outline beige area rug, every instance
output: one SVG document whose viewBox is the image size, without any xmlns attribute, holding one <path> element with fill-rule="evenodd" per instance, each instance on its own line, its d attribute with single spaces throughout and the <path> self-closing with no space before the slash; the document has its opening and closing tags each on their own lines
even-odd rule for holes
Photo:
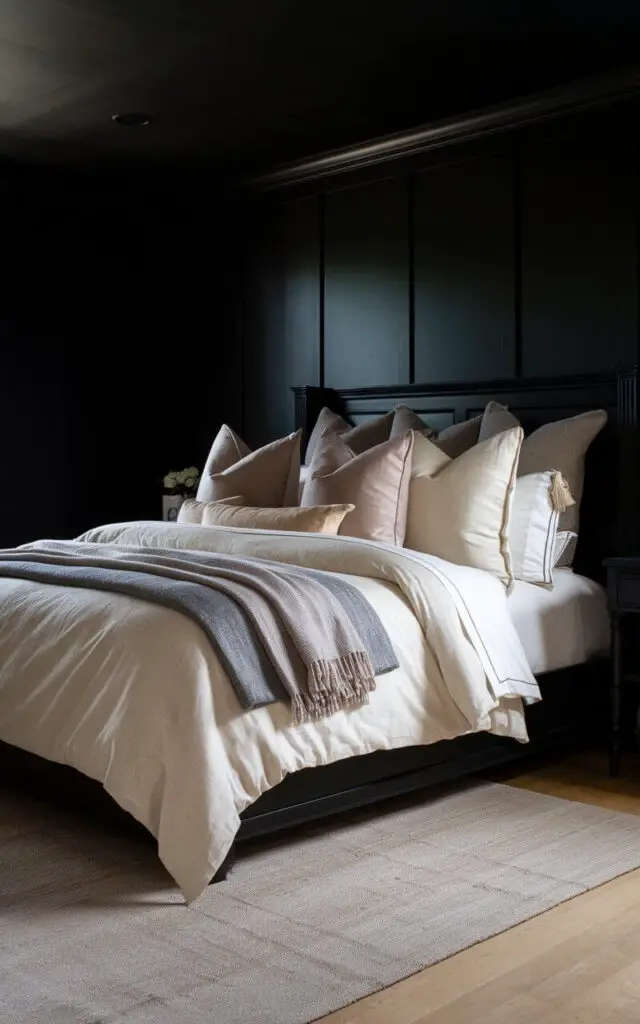
<svg viewBox="0 0 640 1024">
<path fill-rule="evenodd" d="M 228 882 L 213 886 L 188 909 L 146 843 L 22 796 L 0 796 L 0 1022 L 27 1024 L 303 1024 L 377 990 L 640 865 L 640 818 L 495 784 L 467 783 L 374 812 L 368 811 L 245 849 Z"/>
</svg>

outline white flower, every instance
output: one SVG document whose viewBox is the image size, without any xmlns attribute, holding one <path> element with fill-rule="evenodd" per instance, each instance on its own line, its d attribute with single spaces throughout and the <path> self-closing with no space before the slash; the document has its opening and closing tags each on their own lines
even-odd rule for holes
<svg viewBox="0 0 640 1024">
<path fill-rule="evenodd" d="M 192 490 L 195 488 L 196 482 L 195 478 L 190 476 L 186 478 L 185 483 L 185 487 L 190 490 Z"/>
<path fill-rule="evenodd" d="M 185 481 L 185 470 L 175 473 L 176 484 L 183 485 Z"/>
<path fill-rule="evenodd" d="M 163 481 L 165 489 L 171 489 L 175 488 L 176 484 L 176 476 L 174 472 L 171 472 L 165 476 Z"/>
</svg>

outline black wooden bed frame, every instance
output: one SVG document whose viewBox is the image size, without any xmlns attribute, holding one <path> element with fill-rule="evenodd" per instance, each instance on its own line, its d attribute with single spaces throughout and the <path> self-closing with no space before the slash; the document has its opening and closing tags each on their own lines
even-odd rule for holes
<svg viewBox="0 0 640 1024">
<path fill-rule="evenodd" d="M 295 387 L 295 419 L 305 444 L 323 405 L 355 422 L 387 412 L 398 404 L 407 404 L 438 430 L 477 415 L 492 398 L 509 406 L 528 432 L 541 424 L 594 409 L 605 409 L 610 419 L 589 449 L 575 570 L 596 579 L 602 579 L 602 559 L 611 554 L 636 552 L 638 513 L 638 374 L 636 369 L 617 373 L 564 377 L 433 385 L 408 385 L 341 390 L 322 387 Z M 608 691 L 608 658 L 598 658 L 588 663 L 538 677 L 543 699 L 526 710 L 530 744 L 485 734 L 474 734 L 425 746 L 378 752 L 291 774 L 244 812 L 237 841 L 250 839 L 375 802 L 574 743 L 602 732 Z M 101 787 L 67 767 L 52 764 L 0 743 L 5 780 L 7 769 L 51 792 L 88 790 L 94 810 L 99 789 L 102 804 L 120 813 Z M 233 850 L 214 878 L 224 879 L 233 859 Z"/>
</svg>

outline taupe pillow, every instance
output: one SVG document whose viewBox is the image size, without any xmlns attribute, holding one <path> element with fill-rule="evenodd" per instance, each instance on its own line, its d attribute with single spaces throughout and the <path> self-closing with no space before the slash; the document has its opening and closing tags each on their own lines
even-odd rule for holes
<svg viewBox="0 0 640 1024">
<path fill-rule="evenodd" d="M 252 452 L 226 424 L 221 429 L 213 444 L 205 465 L 196 496 L 197 500 L 206 502 L 215 501 L 242 493 L 247 504 L 256 507 L 291 507 L 297 505 L 300 468 L 300 430 Z"/>
<path fill-rule="evenodd" d="M 360 454 L 366 450 L 389 439 L 394 418 L 394 410 L 378 417 L 367 419 L 354 426 L 349 425 L 341 416 L 324 407 L 321 411 L 309 439 L 305 456 L 305 462 L 308 466 L 312 460 L 319 440 L 326 433 L 339 434 L 351 450 L 356 454 Z"/>
<path fill-rule="evenodd" d="M 562 474 L 576 503 L 561 513 L 558 530 L 578 532 L 580 504 L 584 488 L 585 457 L 591 443 L 606 424 L 608 416 L 605 410 L 592 410 L 569 418 L 544 424 L 525 438 L 521 449 L 518 470 L 518 476 L 550 470 L 556 470 Z M 492 401 L 486 407 L 480 434 L 488 438 L 514 426 L 520 426 L 519 421 L 506 407 Z"/>
<path fill-rule="evenodd" d="M 357 455 L 347 446 L 341 436 L 328 432 L 318 442 L 302 493 L 301 506 L 312 506 L 339 503 L 351 503 L 356 507 L 344 519 L 338 531 L 340 535 L 375 540 L 398 546 L 404 543 L 409 482 L 414 433 L 410 433 L 387 441 Z"/>
<path fill-rule="evenodd" d="M 364 420 L 340 435 L 341 438 L 354 454 L 360 454 L 389 440 L 394 417 L 394 410 L 378 417 Z"/>
<path fill-rule="evenodd" d="M 228 425 L 223 424 L 220 428 L 208 455 L 203 474 L 221 473 L 232 466 L 251 453 L 251 450 Z"/>
<path fill-rule="evenodd" d="M 313 533 L 336 534 L 343 519 L 354 507 L 351 503 L 316 507 L 269 508 L 235 507 L 223 502 L 202 502 L 192 499 L 187 499 L 179 511 L 178 522 L 207 526 L 218 526 Z"/>
<path fill-rule="evenodd" d="M 437 433 L 434 429 L 427 425 L 413 410 L 404 405 L 400 405 L 394 408 L 394 416 L 390 436 L 392 438 L 401 436 L 409 430 L 413 430 L 429 438 L 434 439 Z"/>
<path fill-rule="evenodd" d="M 339 415 L 331 410 L 327 407 L 323 407 L 319 415 L 308 441 L 305 456 L 305 464 L 310 464 L 317 444 L 323 434 L 328 431 L 340 434 L 350 430 L 350 425 Z"/>
<path fill-rule="evenodd" d="M 486 406 L 481 421 L 478 439 L 479 442 L 486 440 L 507 429 L 511 429 L 515 426 L 520 425 L 516 417 L 509 411 L 507 407 L 495 401 L 490 401 Z"/>
<path fill-rule="evenodd" d="M 482 416 L 479 415 L 469 420 L 451 425 L 438 433 L 437 437 L 433 439 L 434 444 L 450 458 L 455 459 L 471 448 L 478 442 Z"/>
</svg>

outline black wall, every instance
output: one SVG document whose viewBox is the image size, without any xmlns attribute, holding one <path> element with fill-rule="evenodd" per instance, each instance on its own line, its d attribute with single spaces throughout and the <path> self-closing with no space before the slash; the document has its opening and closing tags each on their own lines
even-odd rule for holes
<svg viewBox="0 0 640 1024">
<path fill-rule="evenodd" d="M 0 546 L 46 537 L 69 537 L 99 523 L 140 518 L 161 518 L 161 479 L 167 471 L 195 463 L 201 466 L 220 422 L 227 417 L 224 381 L 218 369 L 228 347 L 227 275 L 231 273 L 226 246 L 225 214 L 206 201 L 180 200 L 189 189 L 156 195 L 148 189 L 93 189 L 20 183 L 5 187 L 0 196 L 3 208 L 2 302 L 0 306 L 0 434 L 3 452 L 0 493 Z"/>
<path fill-rule="evenodd" d="M 340 387 L 597 371 L 638 361 L 638 102 L 630 101 L 396 163 L 276 193 L 231 198 L 214 187 L 196 192 L 187 179 L 161 191 L 145 186 L 96 189 L 16 182 L 2 185 L 3 243 L 0 259 L 0 434 L 3 454 L 0 493 L 0 546 L 40 537 L 66 537 L 103 522 L 160 516 L 161 478 L 168 469 L 202 463 L 220 422 L 230 422 L 254 445 L 282 435 L 293 428 L 292 385 L 323 383 Z"/>
<path fill-rule="evenodd" d="M 251 201 L 247 211 L 244 240 L 247 256 L 242 307 L 242 376 L 236 379 L 235 423 L 255 445 L 281 435 L 294 427 L 291 386 L 322 383 L 340 387 L 489 379 L 599 371 L 632 364 L 638 360 L 638 100 L 625 101 L 405 161 L 291 190 L 265 194 Z"/>
</svg>

